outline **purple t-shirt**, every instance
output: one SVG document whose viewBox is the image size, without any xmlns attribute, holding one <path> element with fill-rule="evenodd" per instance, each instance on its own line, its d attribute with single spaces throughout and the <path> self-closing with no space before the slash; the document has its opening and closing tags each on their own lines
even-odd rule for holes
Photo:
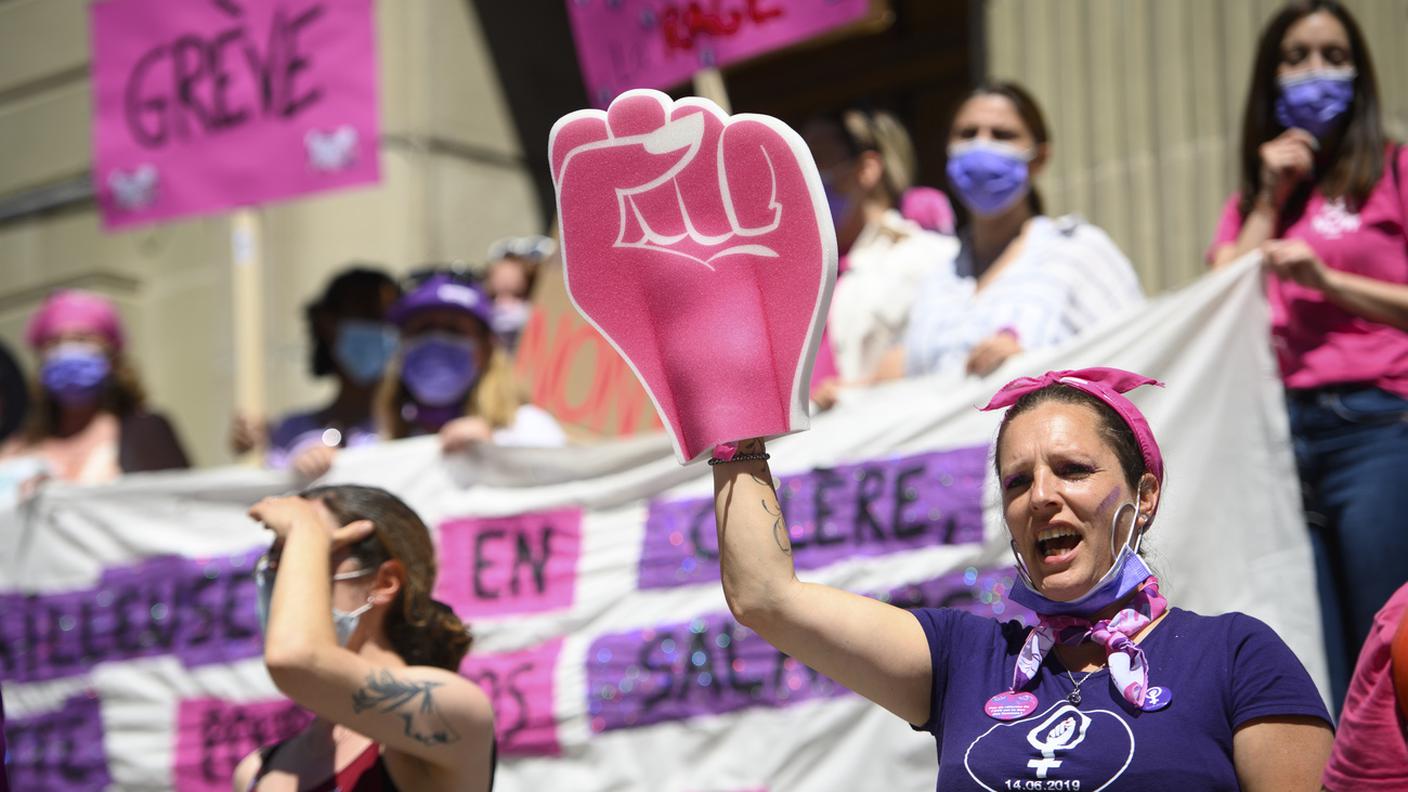
<svg viewBox="0 0 1408 792">
<path fill-rule="evenodd" d="M 1252 719 L 1270 716 L 1312 716 L 1331 722 L 1322 700 L 1304 667 L 1280 638 L 1262 622 L 1237 612 L 1209 618 L 1175 608 L 1141 642 L 1150 663 L 1150 684 L 1170 691 L 1170 703 L 1162 710 L 1144 713 L 1132 708 L 1115 691 L 1104 668 L 1081 681 L 1079 706 L 1066 702 L 1074 684 L 1051 652 L 1028 689 L 1038 697 L 1037 709 L 1023 719 L 1001 723 L 983 712 L 987 699 L 1010 686 L 1015 659 L 1028 629 L 1015 621 L 1003 622 L 945 608 L 914 610 L 929 640 L 933 669 L 931 719 L 920 728 L 935 735 L 939 758 L 938 790 L 1095 790 L 1100 789 L 1179 790 L 1237 790 L 1232 754 L 1234 729 Z"/>
<path fill-rule="evenodd" d="M 294 456 L 310 446 L 325 444 L 325 431 L 335 428 L 339 431 L 337 446 L 349 448 L 372 444 L 379 441 L 374 421 L 369 416 L 365 421 L 350 427 L 335 427 L 320 419 L 318 411 L 286 414 L 271 430 L 265 460 L 265 466 L 272 469 L 284 469 L 289 467 Z"/>
</svg>

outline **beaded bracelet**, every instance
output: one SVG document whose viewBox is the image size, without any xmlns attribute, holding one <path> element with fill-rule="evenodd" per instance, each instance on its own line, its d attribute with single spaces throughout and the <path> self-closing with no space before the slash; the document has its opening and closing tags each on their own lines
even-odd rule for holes
<svg viewBox="0 0 1408 792">
<path fill-rule="evenodd" d="M 763 452 L 757 453 L 741 453 L 733 455 L 730 459 L 726 459 L 715 457 L 708 460 L 710 466 L 734 462 L 755 461 L 764 461 L 770 459 L 770 454 Z"/>
</svg>

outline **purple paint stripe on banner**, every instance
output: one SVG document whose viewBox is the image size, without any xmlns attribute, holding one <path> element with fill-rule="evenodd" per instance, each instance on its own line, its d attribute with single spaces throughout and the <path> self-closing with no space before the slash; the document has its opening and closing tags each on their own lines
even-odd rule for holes
<svg viewBox="0 0 1408 792">
<path fill-rule="evenodd" d="M 836 697 L 849 691 L 779 651 L 726 614 L 708 614 L 687 622 L 600 636 L 589 648 L 587 656 L 588 704 L 591 728 L 597 733 L 755 707 L 782 707 L 808 700 Z M 1033 615 L 1005 599 L 1015 577 L 1012 569 L 981 571 L 971 568 L 919 583 L 899 587 L 877 597 L 903 608 L 954 607 L 981 615 L 1033 623 Z"/>
<path fill-rule="evenodd" d="M 107 569 L 93 588 L 47 594 L 0 594 L 0 680 L 33 682 L 87 673 L 97 663 L 172 654 L 188 666 L 230 662 L 258 655 L 262 649 L 252 571 L 261 549 L 239 555 L 203 560 L 171 556 L 153 558 L 134 565 Z"/>
<path fill-rule="evenodd" d="M 971 544 L 982 540 L 982 489 L 988 457 L 987 445 L 869 461 L 780 478 L 778 496 L 790 530 L 795 565 L 803 570 L 819 568 L 849 557 L 878 555 L 941 544 Z M 639 589 L 655 589 L 716 582 L 720 577 L 713 497 L 650 502 L 640 564 Z"/>
<path fill-rule="evenodd" d="M 6 766 L 12 790 L 64 790 L 68 792 L 106 791 L 111 782 L 104 746 L 103 725 L 100 703 L 96 697 L 85 694 L 67 699 L 59 710 L 8 720 L 5 724 L 7 747 Z"/>
</svg>

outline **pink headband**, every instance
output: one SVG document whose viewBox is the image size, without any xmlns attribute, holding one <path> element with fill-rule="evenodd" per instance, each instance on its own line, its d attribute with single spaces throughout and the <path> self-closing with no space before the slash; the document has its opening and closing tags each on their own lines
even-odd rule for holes
<svg viewBox="0 0 1408 792">
<path fill-rule="evenodd" d="M 1142 385 L 1164 386 L 1162 382 L 1135 373 L 1113 368 L 1096 367 L 1077 370 L 1050 371 L 1038 377 L 1024 377 L 1015 379 L 1003 386 L 982 410 L 988 411 L 1011 406 L 1025 395 L 1059 383 L 1073 388 L 1096 398 L 1111 407 L 1125 422 L 1134 434 L 1147 468 L 1161 484 L 1164 476 L 1163 460 L 1151 429 L 1141 412 L 1122 394 Z"/>
<path fill-rule="evenodd" d="M 115 351 L 120 350 L 123 344 L 123 334 L 119 318 L 112 302 L 97 294 L 78 290 L 63 290 L 52 293 L 31 317 L 26 330 L 25 341 L 32 348 L 37 349 L 56 335 L 70 331 L 90 332 L 102 336 Z"/>
</svg>

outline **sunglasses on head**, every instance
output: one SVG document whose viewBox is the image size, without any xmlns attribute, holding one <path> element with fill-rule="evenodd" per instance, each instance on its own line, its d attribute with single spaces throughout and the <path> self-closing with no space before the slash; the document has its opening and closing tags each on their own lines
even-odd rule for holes
<svg viewBox="0 0 1408 792">
<path fill-rule="evenodd" d="M 449 265 L 431 265 L 415 269 L 406 275 L 401 281 L 401 287 L 404 293 L 409 294 L 430 280 L 436 278 L 445 278 L 451 282 L 465 285 L 482 286 L 482 278 L 467 265 L 458 263 Z"/>
</svg>

